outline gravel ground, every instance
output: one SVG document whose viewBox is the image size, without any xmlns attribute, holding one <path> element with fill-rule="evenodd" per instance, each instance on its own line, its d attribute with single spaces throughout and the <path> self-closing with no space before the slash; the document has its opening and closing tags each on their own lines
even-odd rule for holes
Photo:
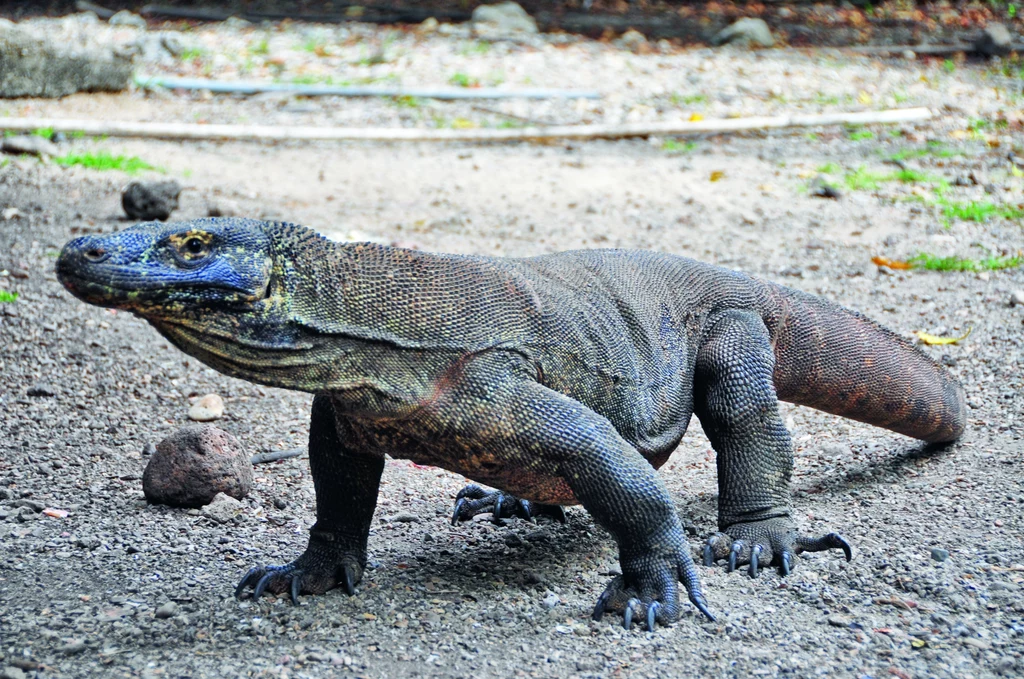
<svg viewBox="0 0 1024 679">
<path fill-rule="evenodd" d="M 0 169 L 0 288 L 19 295 L 0 310 L 0 676 L 334 677 L 687 676 L 988 677 L 1024 674 L 1024 472 L 1020 466 L 1024 306 L 1011 306 L 1011 295 L 1024 288 L 1024 268 L 985 272 L 895 271 L 874 266 L 872 256 L 904 259 L 922 252 L 976 258 L 1014 254 L 1024 247 L 1021 170 L 1006 159 L 1022 153 L 1018 64 L 884 61 L 822 53 L 665 50 L 637 56 L 612 44 L 572 40 L 483 46 L 472 39 L 369 27 L 199 28 L 187 35 L 204 50 L 192 59 L 150 62 L 153 72 L 277 78 L 267 63 L 279 55 L 286 73 L 315 66 L 399 77 L 404 84 L 445 84 L 455 72 L 482 78 L 500 68 L 508 85 L 597 87 L 607 96 L 597 103 L 497 102 L 487 106 L 522 118 L 582 122 L 929 105 L 941 114 L 928 124 L 895 128 L 829 129 L 702 139 L 503 146 L 184 143 L 74 139 L 65 149 L 136 155 L 187 185 L 176 219 L 203 217 L 212 204 L 232 205 L 244 214 L 300 221 L 338 238 L 366 238 L 432 250 L 520 256 L 579 247 L 653 248 L 723 264 L 822 295 L 869 314 L 901 333 L 973 334 L 959 345 L 924 348 L 964 380 L 970 405 L 970 428 L 961 443 L 940 451 L 888 432 L 796 407 L 782 406 L 796 446 L 796 517 L 807 532 L 840 531 L 856 550 L 849 565 L 832 553 L 806 554 L 788 579 L 766 571 L 759 580 L 700 566 L 715 624 L 686 611 L 677 625 L 650 633 L 589 621 L 589 610 L 617 562 L 612 542 L 580 508 L 569 509 L 569 524 L 476 521 L 453 528 L 446 521 L 462 477 L 389 459 L 370 540 L 372 566 L 354 598 L 336 591 L 292 605 L 283 598 L 235 601 L 233 586 L 252 564 L 294 559 L 313 520 L 313 489 L 305 457 L 260 466 L 242 514 L 223 526 L 193 511 L 146 505 L 140 480 L 151 446 L 186 422 L 191 401 L 213 391 L 227 402 L 222 426 L 254 453 L 303 445 L 310 397 L 225 378 L 173 349 L 140 319 L 77 303 L 54 280 L 52 258 L 73 234 L 123 229 L 118 197 L 127 175 L 15 157 Z M 232 98 L 139 92 L 6 102 L 7 114 L 293 124 L 490 125 L 516 119 L 457 104 L 268 97 Z M 663 473 L 696 543 L 715 529 L 714 456 L 696 421 Z M 267 51 L 247 74 L 232 63 L 266 33 Z M 816 176 L 835 183 L 843 193 L 838 201 L 813 196 Z M 396 57 L 372 66 L 353 63 L 380 48 Z M 331 36 L 321 55 L 303 49 L 310 36 Z M 984 222 L 969 219 L 972 207 L 993 213 Z"/>
</svg>

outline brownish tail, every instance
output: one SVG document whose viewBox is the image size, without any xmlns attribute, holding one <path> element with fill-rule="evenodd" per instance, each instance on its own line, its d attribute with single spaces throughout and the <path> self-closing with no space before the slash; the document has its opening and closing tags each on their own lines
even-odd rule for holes
<svg viewBox="0 0 1024 679">
<path fill-rule="evenodd" d="M 772 296 L 778 304 L 764 316 L 775 345 L 776 365 L 773 379 L 780 399 L 867 423 L 930 442 L 949 442 L 961 437 L 966 423 L 966 406 L 963 388 L 957 379 L 903 338 L 862 315 L 822 299 L 783 287 L 771 285 Z"/>
</svg>

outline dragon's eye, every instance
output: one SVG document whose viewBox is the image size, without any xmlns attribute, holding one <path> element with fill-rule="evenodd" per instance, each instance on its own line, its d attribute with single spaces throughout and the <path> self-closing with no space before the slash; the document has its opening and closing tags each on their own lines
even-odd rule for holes
<svg viewBox="0 0 1024 679">
<path fill-rule="evenodd" d="M 170 243 L 175 249 L 179 260 L 189 264 L 197 264 L 206 259 L 211 254 L 212 242 L 211 236 L 204 232 L 189 231 L 182 234 L 173 235 L 169 239 Z"/>
<path fill-rule="evenodd" d="M 187 240 L 185 244 L 185 248 L 188 253 L 195 255 L 202 253 L 205 248 L 205 244 L 198 238 L 193 237 Z"/>
</svg>

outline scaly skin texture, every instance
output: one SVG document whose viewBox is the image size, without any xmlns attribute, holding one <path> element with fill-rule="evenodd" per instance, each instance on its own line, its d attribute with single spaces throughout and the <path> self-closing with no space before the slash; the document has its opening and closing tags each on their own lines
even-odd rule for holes
<svg viewBox="0 0 1024 679">
<path fill-rule="evenodd" d="M 679 581 L 693 604 L 710 617 L 674 505 L 657 473 L 697 414 L 719 457 L 719 531 L 704 547 L 705 562 L 749 563 L 752 576 L 769 563 L 788 573 L 797 552 L 850 547 L 834 533 L 817 539 L 800 536 L 791 517 L 789 482 L 793 463 L 791 441 L 778 413 L 778 398 L 810 406 L 933 442 L 953 441 L 964 431 L 965 409 L 962 388 L 952 376 L 899 337 L 864 317 L 820 299 L 717 267 L 655 252 L 592 250 L 516 259 L 430 254 L 370 244 L 334 244 L 299 226 L 240 219 L 210 219 L 174 224 L 145 223 L 112 235 L 86 236 L 66 244 L 56 268 L 66 288 L 89 303 L 129 310 L 146 319 L 176 346 L 230 376 L 315 393 L 310 432 L 310 458 L 317 499 L 317 518 L 306 552 L 290 565 L 253 568 L 237 590 L 319 593 L 340 585 L 351 593 L 365 568 L 367 540 L 385 454 L 451 470 L 502 490 L 491 496 L 474 489 L 461 494 L 454 520 L 500 504 L 498 514 L 534 515 L 545 505 L 582 504 L 618 543 L 622 572 L 601 595 L 594 616 L 617 610 L 626 622 L 670 623 L 680 615 Z"/>
</svg>

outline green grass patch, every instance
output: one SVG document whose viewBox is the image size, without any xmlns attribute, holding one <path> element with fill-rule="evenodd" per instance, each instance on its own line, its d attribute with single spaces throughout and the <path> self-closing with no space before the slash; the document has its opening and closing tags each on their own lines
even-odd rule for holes
<svg viewBox="0 0 1024 679">
<path fill-rule="evenodd" d="M 98 170 L 118 170 L 130 174 L 136 174 L 142 171 L 148 170 L 163 171 L 159 168 L 135 156 L 114 155 L 106 151 L 85 153 L 70 153 L 66 155 L 52 158 L 54 162 L 64 166 L 73 166 L 77 165 Z"/>
<path fill-rule="evenodd" d="M 834 174 L 840 171 L 840 166 L 834 163 L 828 163 L 818 167 L 817 172 L 821 174 Z"/>
<path fill-rule="evenodd" d="M 465 73 L 459 72 L 455 72 L 449 79 L 449 83 L 456 86 L 467 88 L 479 86 L 479 81 Z"/>
<path fill-rule="evenodd" d="M 690 105 L 705 104 L 709 101 L 707 96 L 703 94 L 687 94 L 673 93 L 670 97 L 670 102 L 675 106 Z"/>
<path fill-rule="evenodd" d="M 871 139 L 875 137 L 874 133 L 872 131 L 864 129 L 854 129 L 849 131 L 848 138 L 853 141 L 857 141 Z"/>
<path fill-rule="evenodd" d="M 254 55 L 268 55 L 270 51 L 268 39 L 264 38 L 249 44 L 248 48 L 249 52 Z"/>
<path fill-rule="evenodd" d="M 193 61 L 200 59 L 205 55 L 204 50 L 197 48 L 187 48 L 179 55 L 179 59 L 184 62 Z"/>
<path fill-rule="evenodd" d="M 691 141 L 684 141 L 669 138 L 665 140 L 662 145 L 662 150 L 669 153 L 676 154 L 681 154 L 693 151 L 697 146 L 697 142 Z"/>
<path fill-rule="evenodd" d="M 310 37 L 302 44 L 301 49 L 306 52 L 315 53 L 323 51 L 326 47 L 326 43 L 323 39 Z"/>
<path fill-rule="evenodd" d="M 19 293 L 0 289 L 0 303 L 12 303 L 18 299 Z"/>
<path fill-rule="evenodd" d="M 423 104 L 423 100 L 419 97 L 407 95 L 390 98 L 391 103 L 400 108 L 416 109 L 421 107 Z"/>
<path fill-rule="evenodd" d="M 1024 209 L 1018 206 L 1004 205 L 997 205 L 991 202 L 979 201 L 952 201 L 941 198 L 938 203 L 942 208 L 945 219 L 957 219 L 966 221 L 983 222 L 993 217 L 1008 219 L 1024 219 Z"/>
<path fill-rule="evenodd" d="M 877 190 L 882 183 L 892 181 L 897 177 L 892 173 L 880 173 L 867 170 L 864 166 L 860 166 L 855 170 L 846 174 L 844 178 L 844 182 L 847 187 L 852 190 Z"/>
<path fill-rule="evenodd" d="M 491 43 L 480 41 L 473 41 L 461 47 L 458 51 L 459 56 L 486 55 L 491 49 Z"/>
<path fill-rule="evenodd" d="M 911 158 L 916 158 L 930 156 L 940 158 L 949 158 L 964 155 L 962 151 L 950 148 L 939 142 L 932 141 L 927 143 L 925 147 L 921 148 L 912 148 L 902 149 L 888 156 L 891 161 L 897 162 L 901 162 Z"/>
<path fill-rule="evenodd" d="M 951 59 L 945 59 L 943 62 L 943 68 L 947 73 L 951 73 L 955 72 L 956 68 L 955 62 Z"/>
<path fill-rule="evenodd" d="M 892 177 L 897 180 L 904 183 L 933 182 L 942 184 L 946 181 L 932 176 L 918 170 L 904 168 L 893 174 Z"/>
<path fill-rule="evenodd" d="M 990 127 L 991 123 L 990 121 L 982 118 L 973 118 L 968 121 L 967 131 L 977 133 Z"/>
<path fill-rule="evenodd" d="M 349 85 L 350 81 L 337 80 L 332 75 L 310 74 L 300 74 L 290 78 L 290 82 L 294 84 L 305 85 L 318 85 L 341 86 Z"/>
<path fill-rule="evenodd" d="M 991 256 L 980 259 L 961 258 L 956 256 L 940 257 L 927 253 L 921 253 L 907 261 L 916 268 L 937 271 L 958 271 L 971 272 L 1000 270 L 1019 267 L 1024 263 L 1024 259 L 1021 255 L 1005 256 Z"/>
</svg>

